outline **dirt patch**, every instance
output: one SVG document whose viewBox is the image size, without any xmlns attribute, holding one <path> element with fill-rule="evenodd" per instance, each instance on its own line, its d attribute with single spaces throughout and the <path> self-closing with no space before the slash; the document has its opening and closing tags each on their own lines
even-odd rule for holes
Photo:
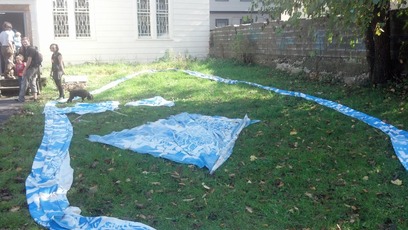
<svg viewBox="0 0 408 230">
<path fill-rule="evenodd" d="M 8 96 L 4 96 L 0 97 L 0 126 L 2 126 L 12 115 L 22 113 L 23 109 L 23 103 L 22 103 L 15 101 L 16 97 Z"/>
</svg>

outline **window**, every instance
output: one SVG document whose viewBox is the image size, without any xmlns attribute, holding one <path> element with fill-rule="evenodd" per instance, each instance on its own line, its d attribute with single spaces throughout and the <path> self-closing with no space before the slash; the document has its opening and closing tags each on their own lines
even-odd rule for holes
<svg viewBox="0 0 408 230">
<path fill-rule="evenodd" d="M 76 33 L 76 37 L 90 37 L 90 29 L 89 4 L 88 0 L 75 0 L 75 17 Z"/>
<path fill-rule="evenodd" d="M 53 0 L 53 13 L 54 33 L 54 37 L 71 37 L 82 38 L 91 37 L 90 17 L 89 6 L 89 0 L 77 0 L 73 1 L 61 0 Z M 70 25 L 76 25 L 71 27 Z M 71 29 L 74 28 L 74 30 Z"/>
<path fill-rule="evenodd" d="M 168 33 L 168 0 L 158 0 L 156 1 L 157 11 L 157 35 L 160 36 L 166 36 Z"/>
<path fill-rule="evenodd" d="M 168 0 L 137 0 L 137 9 L 138 31 L 138 38 L 148 38 L 169 37 L 169 7 Z"/>
<path fill-rule="evenodd" d="M 67 1 L 65 0 L 54 0 L 53 3 L 53 9 L 54 29 L 54 37 L 68 37 L 69 35 L 68 13 L 67 5 Z"/>
<path fill-rule="evenodd" d="M 150 27 L 151 23 L 150 22 L 150 5 L 149 0 L 138 0 L 137 6 L 138 8 L 138 27 L 139 35 L 140 37 L 144 37 L 151 36 L 151 32 Z"/>
<path fill-rule="evenodd" d="M 215 26 L 217 27 L 221 27 L 228 26 L 229 24 L 229 20 L 227 19 L 216 19 L 215 22 Z"/>
</svg>

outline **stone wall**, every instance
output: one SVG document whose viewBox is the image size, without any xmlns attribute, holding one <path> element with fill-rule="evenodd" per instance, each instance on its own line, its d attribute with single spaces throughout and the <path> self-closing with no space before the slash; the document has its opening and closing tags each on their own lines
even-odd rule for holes
<svg viewBox="0 0 408 230">
<path fill-rule="evenodd" d="M 264 65 L 272 66 L 289 71 L 294 74 L 304 72 L 312 78 L 317 78 L 324 81 L 342 81 L 350 84 L 367 80 L 368 76 L 368 68 L 366 60 L 366 50 L 362 39 L 353 39 L 351 33 L 347 33 L 339 31 L 332 35 L 327 33 L 324 20 L 301 20 L 297 26 L 292 25 L 287 22 L 271 22 L 267 24 L 262 23 L 218 28 L 211 31 L 210 44 L 210 57 L 230 59 L 237 59 L 246 63 L 254 63 Z"/>
</svg>

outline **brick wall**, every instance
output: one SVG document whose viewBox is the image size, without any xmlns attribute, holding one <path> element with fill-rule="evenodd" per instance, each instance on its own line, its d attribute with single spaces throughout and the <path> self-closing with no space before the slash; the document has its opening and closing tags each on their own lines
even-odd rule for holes
<svg viewBox="0 0 408 230">
<path fill-rule="evenodd" d="M 287 22 L 271 22 L 267 24 L 260 23 L 248 25 L 232 26 L 217 28 L 211 31 L 210 44 L 210 57 L 233 59 L 237 59 L 247 63 L 253 63 L 272 66 L 280 68 L 285 68 L 293 73 L 306 72 L 310 77 L 327 78 L 344 81 L 353 80 L 359 80 L 356 78 L 366 78 L 368 70 L 366 59 L 366 52 L 362 38 L 358 40 L 352 39 L 351 35 L 337 30 L 333 37 L 326 33 L 325 24 L 324 20 L 301 20 L 297 26 L 292 25 Z"/>
</svg>

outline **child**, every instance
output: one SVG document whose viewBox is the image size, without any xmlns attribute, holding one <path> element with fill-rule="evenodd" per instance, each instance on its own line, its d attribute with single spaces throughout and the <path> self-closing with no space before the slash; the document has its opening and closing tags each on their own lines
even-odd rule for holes
<svg viewBox="0 0 408 230">
<path fill-rule="evenodd" d="M 17 76 L 19 84 L 19 88 L 21 89 L 22 84 L 23 72 L 25 67 L 25 63 L 23 62 L 24 58 L 23 55 L 20 54 L 16 56 L 15 70 L 15 72 Z"/>
<path fill-rule="evenodd" d="M 15 51 L 16 54 L 18 54 L 20 49 L 22 45 L 21 40 L 21 34 L 20 32 L 16 32 L 13 39 L 14 39 Z"/>
</svg>

